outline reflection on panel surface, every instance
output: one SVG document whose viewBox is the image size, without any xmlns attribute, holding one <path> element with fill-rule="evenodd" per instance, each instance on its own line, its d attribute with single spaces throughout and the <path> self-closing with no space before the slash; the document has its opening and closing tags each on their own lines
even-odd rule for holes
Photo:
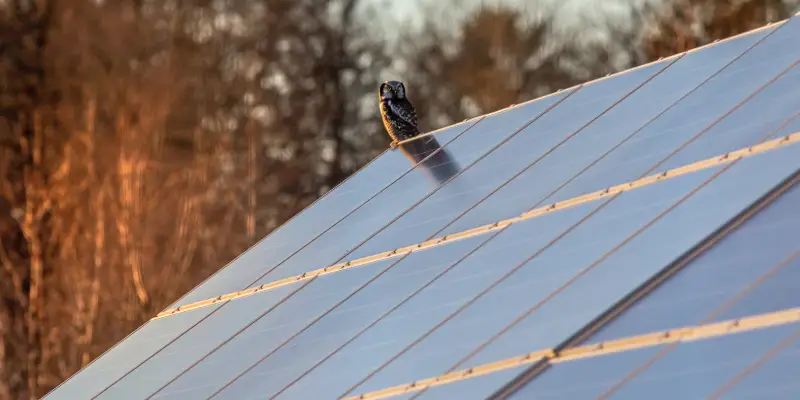
<svg viewBox="0 0 800 400">
<path fill-rule="evenodd" d="M 487 223 L 516 216 L 535 207 L 545 205 L 545 199 L 575 176 L 626 140 L 632 140 L 646 133 L 637 131 L 700 85 L 766 35 L 771 28 L 709 47 L 701 51 L 689 53 L 674 62 L 648 82 L 587 127 L 577 136 L 544 158 L 445 230 L 447 234 L 465 230 Z M 634 145 L 639 153 L 645 154 L 653 151 L 646 141 L 637 141 Z M 588 182 L 578 190 L 583 193 L 602 188 L 597 182 Z M 677 135 L 669 145 L 675 149 L 686 139 Z M 587 86 L 584 90 L 588 90 L 602 82 Z M 625 181 L 617 181 L 613 184 L 619 184 Z"/>
<path fill-rule="evenodd" d="M 354 392 L 361 393 L 441 374 L 450 370 L 488 363 L 557 345 L 666 266 L 797 170 L 796 161 L 800 151 L 800 146 L 789 146 L 766 155 L 741 160 L 664 217 L 620 248 L 615 247 L 719 169 L 706 170 L 624 193 L 606 208 L 579 226 L 528 264 L 510 279 L 506 280 L 369 379 Z M 465 360 L 470 353 L 511 323 L 513 327 L 487 346 Z M 522 222 L 503 233 L 509 238 L 515 236 L 526 237 Z M 393 333 L 393 339 L 407 344 L 411 340 L 402 333 Z M 590 266 L 594 266 L 577 280 L 572 279 Z M 375 363 L 366 363 L 373 369 Z"/>
<path fill-rule="evenodd" d="M 172 318 L 150 321 L 124 340 L 113 347 L 89 365 L 44 397 L 48 400 L 64 400 L 80 398 L 89 398 L 100 392 L 146 359 L 199 321 L 217 307 L 211 307 L 198 313 L 179 314 Z"/>
<path fill-rule="evenodd" d="M 313 239 L 411 169 L 414 165 L 399 151 L 400 150 L 386 152 L 312 205 L 245 252 L 205 282 L 187 294 L 169 308 L 173 308 L 182 305 L 245 289 L 252 282 Z M 449 127 L 435 135 L 439 144 L 443 146 L 476 123 L 477 119 Z"/>
<path fill-rule="evenodd" d="M 797 284 L 800 280 L 800 241 L 796 238 L 800 228 L 800 185 L 796 185 L 733 232 L 728 235 L 661 285 L 591 337 L 587 343 L 595 343 L 652 332 L 699 324 L 739 318 L 746 316 L 776 311 L 800 306 L 800 298 L 797 294 Z"/>
<path fill-rule="evenodd" d="M 613 399 L 691 399 L 706 398 L 727 382 L 764 355 L 774 346 L 800 329 L 800 324 L 795 323 L 679 344 L 632 380 L 622 386 L 609 397 Z M 635 369 L 663 350 L 664 345 L 560 363 L 553 365 L 514 394 L 511 399 L 594 399 L 610 389 Z M 771 382 L 781 385 L 796 385 L 796 373 L 789 381 Z M 749 389 L 767 391 L 781 388 L 752 385 Z M 776 396 L 771 398 L 787 399 L 792 397 Z"/>
<path fill-rule="evenodd" d="M 459 215 L 470 208 L 501 185 L 523 170 L 589 122 L 667 66 L 670 62 L 664 61 L 582 87 L 563 101 L 529 125 L 472 167 L 466 170 L 452 181 L 359 248 L 350 258 L 357 258 L 428 240 Z M 502 126 L 515 130 L 523 125 L 513 121 L 513 110 L 486 117 L 476 128 L 492 125 Z M 581 132 L 565 143 L 585 143 L 585 133 Z M 494 222 L 499 219 L 485 221 Z"/>
</svg>

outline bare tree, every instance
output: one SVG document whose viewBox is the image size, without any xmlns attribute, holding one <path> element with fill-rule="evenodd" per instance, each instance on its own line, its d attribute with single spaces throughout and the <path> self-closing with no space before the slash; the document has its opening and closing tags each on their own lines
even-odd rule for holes
<svg viewBox="0 0 800 400">
<path fill-rule="evenodd" d="M 645 62 L 668 56 L 751 30 L 790 17 L 796 5 L 783 0 L 671 0 L 662 5 L 658 3 L 643 8 L 638 15 L 641 33 L 641 49 L 645 56 Z"/>
</svg>

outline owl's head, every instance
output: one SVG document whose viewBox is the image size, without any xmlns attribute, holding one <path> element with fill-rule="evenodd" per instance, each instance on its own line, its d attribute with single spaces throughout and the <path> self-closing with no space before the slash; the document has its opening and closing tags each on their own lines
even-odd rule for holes
<svg viewBox="0 0 800 400">
<path fill-rule="evenodd" d="M 406 96 L 405 88 L 403 83 L 399 81 L 386 81 L 381 84 L 379 91 L 379 96 L 382 100 L 393 99 L 404 99 Z"/>
</svg>

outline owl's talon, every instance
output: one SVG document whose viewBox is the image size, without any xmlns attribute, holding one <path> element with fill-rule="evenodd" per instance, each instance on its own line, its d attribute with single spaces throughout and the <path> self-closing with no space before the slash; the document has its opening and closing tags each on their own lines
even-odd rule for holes
<svg viewBox="0 0 800 400">
<path fill-rule="evenodd" d="M 399 146 L 399 142 L 397 141 L 392 141 L 390 144 L 390 148 L 394 149 L 395 148 Z"/>
</svg>

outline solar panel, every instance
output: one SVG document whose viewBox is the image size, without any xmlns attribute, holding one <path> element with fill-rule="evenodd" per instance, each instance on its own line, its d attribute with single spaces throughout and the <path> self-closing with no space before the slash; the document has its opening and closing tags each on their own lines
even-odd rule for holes
<svg viewBox="0 0 800 400">
<path fill-rule="evenodd" d="M 698 396 L 728 390 L 782 396 L 791 392 L 787 375 L 762 373 L 797 364 L 797 357 L 770 350 L 779 344 L 794 349 L 790 334 L 800 317 L 787 312 L 799 306 L 791 284 L 800 273 L 792 234 L 800 221 L 795 215 L 800 189 L 792 188 L 733 232 L 719 230 L 775 189 L 790 187 L 798 178 L 800 100 L 793 94 L 800 81 L 797 17 L 748 34 L 471 120 L 389 150 L 52 392 L 46 399 L 325 398 L 366 394 L 365 398 L 485 398 L 519 375 L 531 375 L 530 364 L 551 365 L 514 396 L 584 397 L 614 389 L 615 397 Z M 619 303 L 677 267 L 689 251 L 719 235 L 719 241 L 673 276 L 580 343 L 569 339 L 622 308 Z M 671 331 L 689 325 L 706 336 L 689 343 L 665 342 L 658 337 L 683 338 L 689 331 Z M 706 368 L 680 375 L 678 367 L 690 363 Z M 650 367 L 639 368 L 666 348 Z"/>
<path fill-rule="evenodd" d="M 615 399 L 675 399 L 706 398 L 762 357 L 772 348 L 798 331 L 800 323 L 790 324 L 679 344 L 665 356 L 657 361 L 641 375 L 619 388 L 614 388 L 626 374 L 664 350 L 662 346 L 622 352 L 598 357 L 560 363 L 555 365 L 514 395 L 511 399 L 548 399 L 605 398 L 600 396 L 606 394 Z M 792 390 L 797 394 L 796 376 L 777 382 L 772 382 L 775 386 L 750 386 L 749 390 L 763 394 L 772 393 L 772 396 L 755 398 L 793 398 L 786 389 Z M 794 366 L 800 365 L 795 353 L 793 358 Z"/>
</svg>

